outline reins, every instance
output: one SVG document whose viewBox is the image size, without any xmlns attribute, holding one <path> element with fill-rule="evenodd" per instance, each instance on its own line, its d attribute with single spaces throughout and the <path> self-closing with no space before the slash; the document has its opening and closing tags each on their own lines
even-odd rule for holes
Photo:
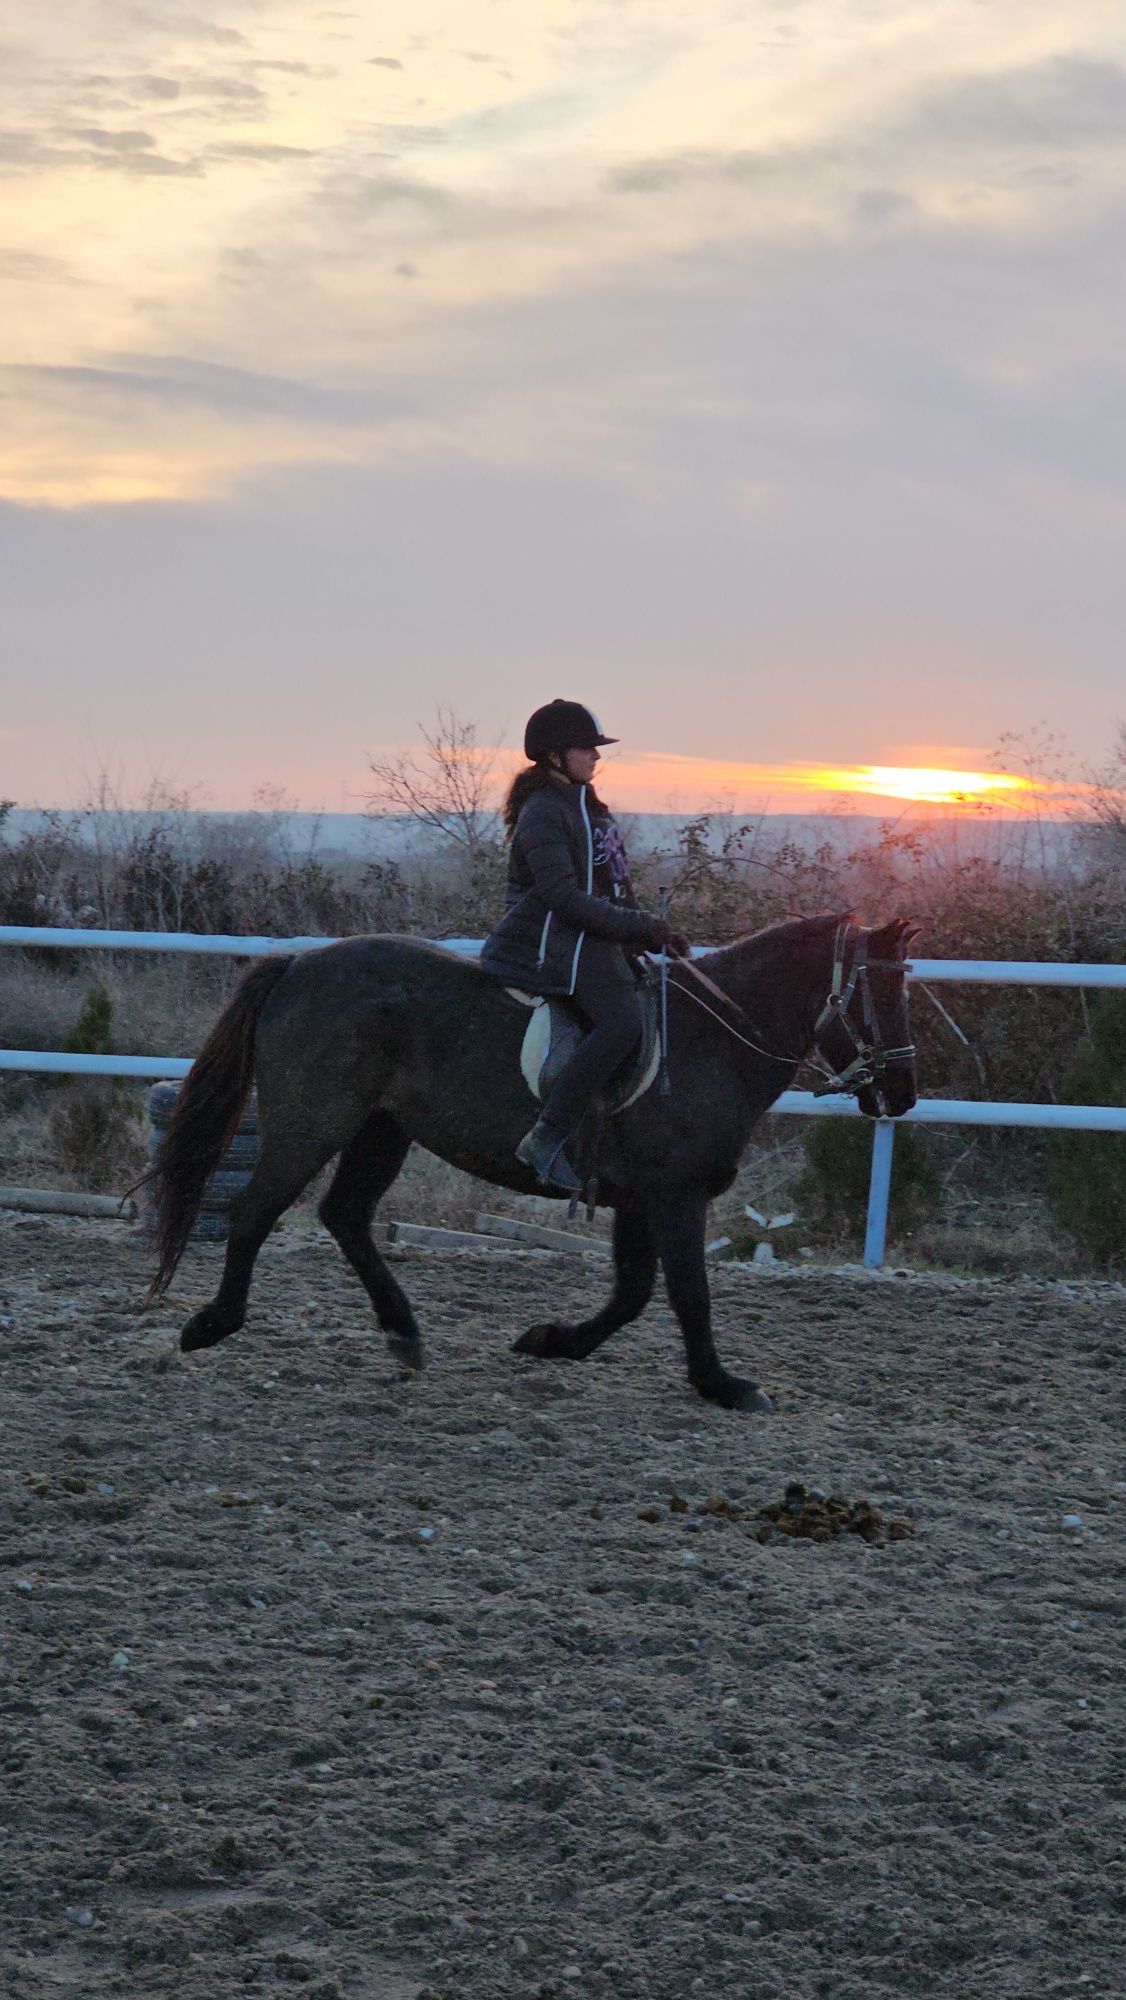
<svg viewBox="0 0 1126 2000">
<path fill-rule="evenodd" d="M 823 1080 L 815 1094 L 856 1094 L 866 1086 L 874 1087 L 883 1112 L 882 1074 L 889 1063 L 914 1059 L 914 1044 L 888 1048 L 883 1044 L 869 976 L 872 967 L 904 971 L 904 960 L 869 960 L 865 936 L 858 937 L 846 981 L 845 974 L 849 934 L 853 927 L 847 918 L 839 924 L 834 942 L 834 957 L 830 989 L 814 1027 L 812 1053 L 801 1057 L 769 1050 L 742 1033 L 691 989 L 674 978 L 677 989 L 714 1019 L 740 1043 L 768 1060 L 797 1067 L 806 1061 Z M 684 968 L 735 1017 L 760 1036 L 762 1031 L 742 1007 L 689 958 L 676 961 L 677 970 Z M 835 1066 L 819 1046 L 820 1035 L 837 1022 L 845 1029 L 855 1053 L 843 1070 Z M 861 999 L 864 1039 L 857 1032 L 847 1011 L 858 988 Z"/>
<path fill-rule="evenodd" d="M 787 1064 L 801 1060 L 771 1051 L 750 1040 L 742 1034 L 695 993 L 670 976 L 670 984 L 719 1023 L 728 1033 L 753 1051 L 770 1060 Z M 700 983 L 716 996 L 734 1013 L 757 1033 L 762 1032 L 738 1003 L 688 959 L 676 961 L 677 965 L 686 967 Z"/>
</svg>

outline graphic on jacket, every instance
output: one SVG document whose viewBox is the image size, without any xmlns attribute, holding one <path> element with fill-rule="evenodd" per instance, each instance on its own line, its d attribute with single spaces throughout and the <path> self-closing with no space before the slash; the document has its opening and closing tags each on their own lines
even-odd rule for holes
<svg viewBox="0 0 1126 2000">
<path fill-rule="evenodd" d="M 630 887 L 629 864 L 621 831 L 611 817 L 594 817 L 592 824 L 594 893 L 616 900 L 626 895 Z"/>
</svg>

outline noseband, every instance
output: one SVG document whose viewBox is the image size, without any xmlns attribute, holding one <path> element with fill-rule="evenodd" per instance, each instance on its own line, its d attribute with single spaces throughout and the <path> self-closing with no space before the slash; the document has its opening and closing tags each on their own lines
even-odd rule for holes
<svg viewBox="0 0 1126 2000">
<path fill-rule="evenodd" d="M 887 1115 L 882 1083 L 884 1071 L 892 1064 L 913 1061 L 916 1052 L 913 1044 L 889 1048 L 884 1045 L 871 988 L 870 969 L 873 963 L 903 971 L 901 961 L 868 960 L 868 938 L 858 935 L 846 981 L 845 971 L 849 934 L 854 928 L 846 918 L 838 925 L 834 945 L 834 960 L 830 990 L 813 1029 L 814 1054 L 810 1062 L 825 1080 L 817 1094 L 841 1093 L 855 1095 L 864 1087 L 874 1088 L 881 1116 Z M 837 1023 L 845 1030 L 854 1052 L 852 1059 L 841 1069 L 825 1052 L 820 1038 Z M 859 988 L 864 1034 L 859 1034 L 847 1011 Z"/>
</svg>

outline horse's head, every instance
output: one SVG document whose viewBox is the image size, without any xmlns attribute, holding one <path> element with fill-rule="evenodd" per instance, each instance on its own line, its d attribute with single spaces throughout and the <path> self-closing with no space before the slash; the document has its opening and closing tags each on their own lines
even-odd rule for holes
<svg viewBox="0 0 1126 2000">
<path fill-rule="evenodd" d="M 905 966 L 906 953 L 917 929 L 907 920 L 897 919 L 877 929 L 866 930 L 845 917 L 836 929 L 830 990 L 815 1026 L 815 1052 L 838 1083 L 855 1092 L 859 1109 L 868 1117 L 900 1116 L 917 1102 L 915 1054 L 909 1035 Z"/>
</svg>

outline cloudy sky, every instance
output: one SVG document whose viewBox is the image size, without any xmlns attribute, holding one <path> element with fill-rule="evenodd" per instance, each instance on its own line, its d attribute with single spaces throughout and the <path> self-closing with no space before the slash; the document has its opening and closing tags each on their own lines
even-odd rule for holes
<svg viewBox="0 0 1126 2000">
<path fill-rule="evenodd" d="M 632 804 L 696 803 L 717 791 L 793 805 L 800 769 L 925 763 L 977 768 L 1002 731 L 1045 723 L 1097 760 L 1126 708 L 1121 650 L 1126 621 L 1126 13 L 1117 0 L 396 0 L 319 9 L 283 1 L 52 0 L 0 31 L 0 794 L 38 803 L 73 801 L 102 768 L 134 792 L 156 777 L 237 806 L 270 781 L 312 806 L 353 807 L 365 789 L 366 752 L 406 742 L 442 701 L 513 741 L 530 707 L 560 692 L 588 700 L 624 743 L 618 776 Z"/>
</svg>

